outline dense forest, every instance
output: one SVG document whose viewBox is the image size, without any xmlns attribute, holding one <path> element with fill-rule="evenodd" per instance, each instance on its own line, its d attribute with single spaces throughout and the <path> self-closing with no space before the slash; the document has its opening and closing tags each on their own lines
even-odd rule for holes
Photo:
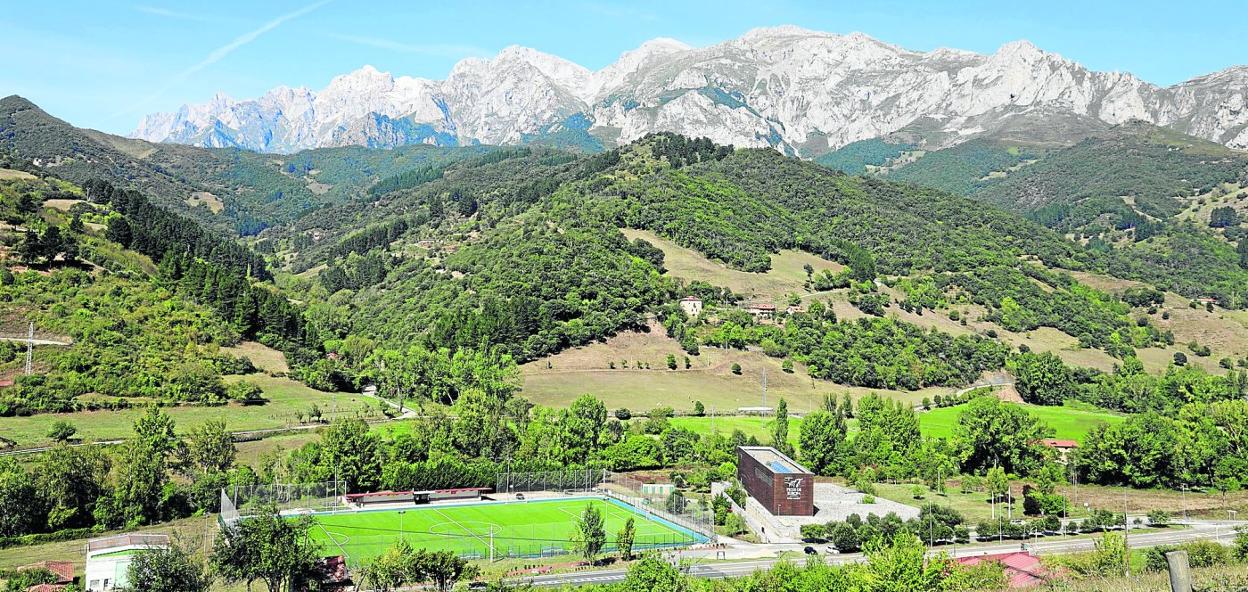
<svg viewBox="0 0 1248 592">
<path fill-rule="evenodd" d="M 0 392 L 0 415 L 72 410 L 85 406 L 124 406 L 133 398 L 168 402 L 223 403 L 232 395 L 220 380 L 222 375 L 254 371 L 250 362 L 218 351 L 243 339 L 256 339 L 287 350 L 296 364 L 315 354 L 321 344 L 304 332 L 303 311 L 261 279 L 272 277 L 264 260 L 246 247 L 199 227 L 195 222 L 154 205 L 135 190 L 118 190 L 105 181 L 89 181 L 81 188 L 51 177 L 0 181 L 0 210 L 6 222 L 25 231 L 5 234 L 6 266 L 0 273 L 0 298 L 4 303 L 4 320 L 15 333 L 25 321 L 35 322 L 39 330 L 69 340 L 73 345 L 40 352 L 40 373 L 16 376 L 15 385 Z M 3 365 L 11 374 L 19 362 L 13 348 L 4 348 Z M 46 206 L 49 199 L 71 204 L 66 210 Z"/>
<path fill-rule="evenodd" d="M 1239 287 L 1248 281 L 1248 265 L 1242 220 L 1228 194 L 1248 183 L 1248 157 L 1242 152 L 1140 122 L 1129 122 L 1095 134 L 1070 147 L 1034 149 L 999 141 L 974 140 L 949 148 L 927 152 L 921 157 L 887 172 L 882 178 L 946 190 L 1012 211 L 1081 242 L 1087 250 L 1078 260 L 1087 268 L 1141 281 L 1191 297 L 1213 297 L 1224 307 L 1241 308 L 1248 304 Z M 1185 219 L 1182 214 L 1210 202 L 1228 204 L 1211 208 L 1208 219 Z"/>
<path fill-rule="evenodd" d="M 828 168 L 853 175 L 860 175 L 866 172 L 868 166 L 878 167 L 884 166 L 907 151 L 916 149 L 915 145 L 900 143 L 891 143 L 877 138 L 853 142 L 833 151 L 824 154 L 816 158 L 816 162 Z"/>
<path fill-rule="evenodd" d="M 1007 145 L 989 140 L 977 139 L 962 143 L 950 148 L 927 153 L 916 161 L 889 172 L 886 177 L 890 180 L 912 182 L 958 194 L 969 195 L 993 182 L 993 174 L 1006 171 L 1014 167 L 1024 167 L 1039 156 L 1037 149 L 1016 145 Z"/>
</svg>

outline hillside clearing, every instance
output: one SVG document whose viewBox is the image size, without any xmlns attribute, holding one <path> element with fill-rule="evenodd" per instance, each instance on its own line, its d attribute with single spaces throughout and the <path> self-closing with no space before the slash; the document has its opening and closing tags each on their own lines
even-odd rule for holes
<svg viewBox="0 0 1248 592">
<path fill-rule="evenodd" d="M 630 229 L 620 229 L 629 240 L 640 238 L 653 244 L 664 252 L 664 264 L 668 275 L 689 280 L 701 280 L 717 286 L 726 287 L 750 300 L 763 300 L 782 306 L 788 294 L 808 294 L 804 286 L 806 279 L 804 265 L 810 264 L 816 274 L 822 270 L 841 271 L 844 266 L 807 252 L 794 250 L 783 250 L 771 256 L 771 270 L 765 273 L 753 273 L 736 270 L 716 261 L 712 261 L 696 251 L 680 246 L 649 231 Z"/>
<path fill-rule="evenodd" d="M 852 387 L 811 379 L 799 363 L 792 374 L 782 371 L 782 360 L 754 351 L 702 347 L 700 356 L 689 356 L 691 368 L 684 369 L 684 353 L 676 342 L 657 329 L 648 333 L 630 332 L 615 336 L 604 342 L 568 350 L 521 366 L 522 395 L 538 404 L 559 407 L 567 406 L 581 394 L 593 394 L 611 408 L 625 407 L 636 412 L 663 405 L 687 412 L 696 400 L 721 412 L 742 407 L 763 405 L 762 384 L 764 369 L 767 377 L 767 405 L 772 406 L 783 396 L 795 413 L 817 409 L 826 393 L 840 397 L 848 393 L 855 399 L 871 391 L 913 404 L 926 397 L 953 392 L 950 388 L 934 387 L 910 392 Z M 678 370 L 668 370 L 665 363 L 668 353 L 677 357 Z M 739 363 L 743 372 L 738 376 L 730 371 L 733 363 Z M 649 364 L 650 369 L 635 369 L 638 361 Z M 616 369 L 608 368 L 613 361 Z"/>
</svg>

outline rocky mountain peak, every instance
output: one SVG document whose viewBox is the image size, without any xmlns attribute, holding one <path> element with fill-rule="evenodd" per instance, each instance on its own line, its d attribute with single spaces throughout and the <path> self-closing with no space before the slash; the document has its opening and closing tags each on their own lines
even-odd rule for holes
<svg viewBox="0 0 1248 592">
<path fill-rule="evenodd" d="M 280 87 L 255 100 L 235 101 L 221 94 L 202 104 L 144 118 L 133 135 L 146 140 L 236 146 L 278 152 L 345 143 L 396 145 L 412 141 L 461 144 L 529 142 L 552 133 L 580 135 L 581 145 L 619 144 L 658 131 L 671 131 L 744 146 L 771 146 L 788 153 L 811 156 L 860 140 L 901 132 L 938 148 L 1008 128 L 1013 137 L 1025 137 L 1030 129 L 1053 141 L 1052 122 L 1062 122 L 1060 141 L 1071 142 L 1106 125 L 1139 119 L 1238 148 L 1248 148 L 1248 67 L 1236 67 L 1163 89 L 1124 73 L 1095 72 L 1025 41 L 1009 42 L 988 56 L 949 48 L 920 53 L 883 42 L 862 33 L 836 34 L 789 26 L 755 28 L 739 38 L 699 49 L 665 37 L 648 41 L 596 73 L 557 56 L 521 46 L 509 46 L 491 59 L 469 58 L 457 63 L 443 82 L 393 75 L 368 65 L 335 78 L 321 91 Z"/>
</svg>

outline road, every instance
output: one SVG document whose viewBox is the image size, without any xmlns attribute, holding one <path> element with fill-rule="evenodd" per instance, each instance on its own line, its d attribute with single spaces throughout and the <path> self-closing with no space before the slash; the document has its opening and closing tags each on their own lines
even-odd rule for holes
<svg viewBox="0 0 1248 592">
<path fill-rule="evenodd" d="M 693 577 L 712 579 L 742 577 L 759 570 L 769 569 L 779 561 L 774 555 L 784 551 L 801 552 L 805 545 L 743 545 L 721 550 L 726 554 L 746 552 L 752 548 L 761 553 L 772 553 L 772 557 L 700 563 L 714 559 L 718 550 L 693 550 L 671 553 L 673 560 L 686 562 L 686 573 Z M 1248 521 L 1188 521 L 1190 528 L 1184 529 L 1152 531 L 1128 535 L 1131 548 L 1141 548 L 1182 543 L 1197 540 L 1216 540 L 1228 545 L 1234 535 L 1234 527 L 1248 524 Z M 535 586 L 546 587 L 613 583 L 622 581 L 626 575 L 625 569 L 607 569 L 560 574 L 543 575 L 526 578 L 514 578 L 509 582 L 519 584 L 530 583 Z M 1092 550 L 1098 537 L 1056 537 L 1027 543 L 1028 549 L 1039 555 L 1068 553 Z M 938 547 L 932 554 L 942 553 L 955 557 L 975 556 L 1019 551 L 1022 544 L 1021 540 L 1002 543 L 990 542 Z M 862 561 L 865 557 L 860 553 L 823 556 L 829 564 L 841 564 Z M 811 545 L 822 550 L 828 545 Z"/>
</svg>

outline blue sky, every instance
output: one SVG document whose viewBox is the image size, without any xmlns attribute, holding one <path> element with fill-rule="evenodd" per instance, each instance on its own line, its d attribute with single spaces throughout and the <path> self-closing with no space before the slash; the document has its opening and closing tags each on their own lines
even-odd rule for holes
<svg viewBox="0 0 1248 592">
<path fill-rule="evenodd" d="M 442 79 L 459 58 L 490 55 L 508 45 L 520 43 L 597 69 L 648 39 L 665 35 L 700 47 L 733 38 L 754 27 L 787 24 L 840 33 L 858 31 L 910 49 L 928 50 L 944 46 L 989 53 L 1010 40 L 1026 39 L 1097 70 L 1125 70 L 1163 86 L 1248 61 L 1248 46 L 1239 39 L 1248 19 L 1240 0 L 1130 1 L 1093 0 L 1036 2 L 899 0 L 813 1 L 668 0 L 619 2 L 604 0 L 485 1 L 255 0 L 56 0 L 49 2 L 9 2 L 0 13 L 0 95 L 21 94 L 72 124 L 127 134 L 145 112 L 173 110 L 184 102 L 202 102 L 219 90 L 237 98 L 253 97 L 278 84 L 321 88 L 334 76 L 368 64 L 393 73 Z"/>
</svg>

